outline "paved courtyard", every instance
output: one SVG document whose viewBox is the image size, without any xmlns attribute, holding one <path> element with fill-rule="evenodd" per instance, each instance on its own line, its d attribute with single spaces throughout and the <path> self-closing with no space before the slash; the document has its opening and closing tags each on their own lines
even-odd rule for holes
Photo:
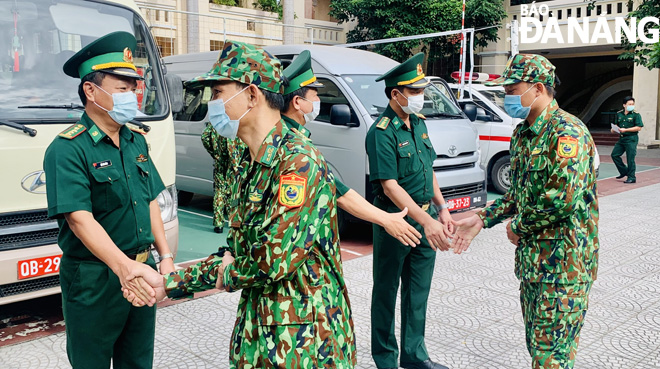
<svg viewBox="0 0 660 369">
<path fill-rule="evenodd" d="M 601 242 L 600 266 L 598 280 L 594 285 L 575 367 L 579 369 L 622 368 L 660 368 L 660 198 L 660 183 L 600 198 L 600 236 Z M 503 224 L 480 234 L 468 252 L 462 255 L 443 253 L 438 255 L 429 305 L 427 329 L 427 347 L 433 359 L 454 369 L 497 368 L 530 368 L 530 361 L 525 348 L 524 335 L 518 297 L 518 283 L 513 274 L 514 247 L 508 243 Z M 158 315 L 155 362 L 155 368 L 226 368 L 230 333 L 234 320 L 239 294 L 220 293 L 159 309 Z M 370 356 L 370 305 L 372 257 L 366 256 L 345 262 L 344 267 L 352 304 L 357 335 L 358 368 L 375 368 Z M 31 341 L 0 348 L 0 368 L 68 368 L 64 332 Z"/>
</svg>

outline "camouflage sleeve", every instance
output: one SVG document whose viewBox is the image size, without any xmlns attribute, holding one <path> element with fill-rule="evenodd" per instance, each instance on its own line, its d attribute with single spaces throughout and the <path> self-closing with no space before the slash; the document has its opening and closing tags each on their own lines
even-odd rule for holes
<svg viewBox="0 0 660 369">
<path fill-rule="evenodd" d="M 516 211 L 515 201 L 513 199 L 512 193 L 513 189 L 511 187 L 504 196 L 497 199 L 489 206 L 479 211 L 477 215 L 483 222 L 485 228 L 490 228 L 513 216 Z"/>
<path fill-rule="evenodd" d="M 548 157 L 540 155 L 532 161 L 532 169 L 547 173 L 547 180 L 541 177 L 531 178 L 531 183 L 538 187 L 530 189 L 537 200 L 518 209 L 518 214 L 513 218 L 511 227 L 513 232 L 519 235 L 532 233 L 557 223 L 563 221 L 579 208 L 584 208 L 588 197 L 585 193 L 590 176 L 592 162 L 591 157 L 593 146 L 589 136 L 572 127 L 562 128 L 555 134 L 551 134 Z M 536 176 L 543 176 L 540 174 L 529 174 Z"/>
<path fill-rule="evenodd" d="M 216 144 L 218 139 L 218 135 L 212 125 L 207 123 L 205 128 L 202 132 L 201 139 L 202 144 L 207 151 L 215 160 L 219 159 L 217 155 Z"/>
<path fill-rule="evenodd" d="M 308 155 L 296 153 L 290 160 L 283 160 L 280 170 L 280 181 L 275 182 L 273 195 L 265 206 L 268 212 L 264 221 L 268 225 L 252 238 L 264 241 L 251 244 L 250 250 L 245 255 L 237 255 L 234 263 L 226 267 L 224 271 L 223 280 L 228 291 L 267 285 L 279 280 L 293 278 L 296 270 L 305 262 L 312 247 L 316 244 L 324 244 L 318 239 L 328 237 L 322 234 L 321 230 L 331 228 L 322 226 L 323 219 L 327 219 L 326 212 L 334 208 L 330 174 L 326 166 L 320 166 L 311 156 L 318 154 L 313 151 Z M 286 194 L 280 188 L 284 178 L 295 178 L 306 181 L 304 187 L 298 187 L 298 191 L 303 192 L 300 202 L 289 202 Z"/>
<path fill-rule="evenodd" d="M 211 254 L 208 258 L 195 264 L 189 266 L 185 269 L 179 270 L 171 273 L 166 277 L 165 284 L 165 289 L 168 297 L 172 299 L 191 298 L 194 293 L 203 291 L 214 288 L 217 278 L 218 271 L 222 261 L 223 248 L 217 253 Z"/>
</svg>

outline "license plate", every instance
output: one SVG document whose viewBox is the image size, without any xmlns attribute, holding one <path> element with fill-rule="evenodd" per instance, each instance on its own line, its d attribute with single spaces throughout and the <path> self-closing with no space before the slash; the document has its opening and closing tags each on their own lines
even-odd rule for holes
<svg viewBox="0 0 660 369">
<path fill-rule="evenodd" d="M 449 206 L 448 210 L 450 211 L 464 209 L 470 207 L 471 203 L 471 197 L 467 196 L 468 197 L 457 198 L 448 200 L 448 206 Z"/>
<path fill-rule="evenodd" d="M 23 279 L 58 273 L 59 271 L 61 255 L 56 255 L 38 258 L 24 260 L 18 261 L 18 280 Z"/>
</svg>

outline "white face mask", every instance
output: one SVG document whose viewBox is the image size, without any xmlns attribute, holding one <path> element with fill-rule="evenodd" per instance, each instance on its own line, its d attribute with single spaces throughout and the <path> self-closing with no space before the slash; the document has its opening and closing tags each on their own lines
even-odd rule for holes
<svg viewBox="0 0 660 369">
<path fill-rule="evenodd" d="M 304 114 L 305 123 L 308 123 L 314 120 L 320 113 L 320 109 L 321 105 L 320 101 L 311 101 L 307 99 L 300 97 L 304 100 L 312 103 L 313 107 L 312 111 L 305 113 Z"/>
<path fill-rule="evenodd" d="M 401 94 L 408 102 L 408 106 L 402 106 L 397 102 L 402 109 L 405 113 L 410 115 L 419 113 L 422 109 L 424 104 L 424 94 L 415 95 L 410 97 L 406 97 L 402 92 Z"/>
</svg>

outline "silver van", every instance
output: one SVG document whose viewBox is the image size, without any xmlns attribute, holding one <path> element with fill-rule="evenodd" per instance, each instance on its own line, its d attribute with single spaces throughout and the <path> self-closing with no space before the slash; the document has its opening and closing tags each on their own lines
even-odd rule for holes
<svg viewBox="0 0 660 369">
<path fill-rule="evenodd" d="M 303 45 L 265 46 L 266 50 L 281 60 L 286 67 L 303 49 L 311 50 L 313 69 L 318 79 L 325 87 L 319 90 L 322 111 L 316 120 L 305 125 L 312 132 L 312 140 L 324 155 L 335 176 L 348 186 L 369 199 L 373 197 L 368 175 L 369 171 L 365 143 L 366 133 L 371 125 L 388 104 L 384 82 L 375 82 L 376 78 L 396 65 L 396 61 L 369 51 L 329 46 Z M 443 194 L 450 205 L 450 211 L 462 211 L 485 206 L 487 200 L 485 171 L 480 165 L 479 137 L 475 127 L 456 104 L 432 84 L 425 91 L 425 104 L 421 113 L 425 116 L 429 134 L 437 154 L 434 164 L 434 170 Z M 212 191 L 212 160 L 201 145 L 200 135 L 208 121 L 206 105 L 211 95 L 209 87 L 198 89 L 184 89 L 184 108 L 175 115 L 175 126 L 177 153 L 177 188 L 184 191 L 210 195 Z M 218 51 L 165 57 L 164 60 L 168 73 L 178 74 L 184 81 L 208 71 L 218 56 Z M 187 194 L 183 193 L 184 201 Z"/>
</svg>

